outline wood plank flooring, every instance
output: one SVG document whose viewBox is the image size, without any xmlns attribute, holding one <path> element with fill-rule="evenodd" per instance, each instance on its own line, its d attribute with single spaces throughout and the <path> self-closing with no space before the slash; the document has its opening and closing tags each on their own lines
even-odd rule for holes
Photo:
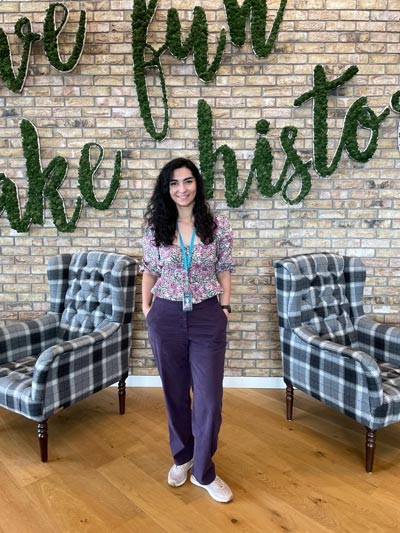
<svg viewBox="0 0 400 533">
<path fill-rule="evenodd" d="M 153 388 L 128 388 L 126 415 L 118 415 L 117 390 L 111 387 L 51 418 L 49 422 L 49 463 L 40 463 L 35 423 L 4 410 L 0 410 L 0 531 L 7 533 L 110 532 L 167 533 L 184 532 L 272 532 L 318 533 L 399 532 L 400 526 L 400 424 L 378 431 L 374 473 L 366 474 L 364 468 L 364 427 L 295 390 L 294 420 L 289 424 L 285 419 L 285 394 L 283 390 L 243 389 L 226 389 L 224 393 L 223 421 L 218 452 L 215 457 L 218 474 L 229 483 L 234 493 L 234 502 L 219 505 L 203 490 L 188 483 L 177 489 L 167 486 L 166 476 L 171 463 L 162 390 Z"/>
</svg>

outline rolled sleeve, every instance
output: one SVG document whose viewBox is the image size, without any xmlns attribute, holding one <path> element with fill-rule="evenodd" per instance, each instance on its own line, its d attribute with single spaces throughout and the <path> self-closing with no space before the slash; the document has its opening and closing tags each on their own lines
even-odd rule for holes
<svg viewBox="0 0 400 533">
<path fill-rule="evenodd" d="M 140 266 L 140 272 L 146 271 L 156 276 L 161 276 L 161 268 L 159 258 L 159 251 L 158 247 L 154 244 L 154 237 L 152 232 L 148 227 L 144 233 L 142 241 L 143 253 L 143 257 L 142 262 Z"/>
<path fill-rule="evenodd" d="M 219 215 L 216 219 L 217 227 L 216 234 L 217 254 L 216 273 L 219 274 L 226 271 L 233 272 L 235 268 L 232 255 L 233 247 L 233 232 L 227 219 Z"/>
</svg>

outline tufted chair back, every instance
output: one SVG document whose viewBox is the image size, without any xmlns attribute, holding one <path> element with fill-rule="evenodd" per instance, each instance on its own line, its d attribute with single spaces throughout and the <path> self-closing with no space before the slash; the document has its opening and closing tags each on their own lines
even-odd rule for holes
<svg viewBox="0 0 400 533">
<path fill-rule="evenodd" d="M 132 261 L 127 257 L 105 252 L 82 252 L 70 255 L 66 254 L 54 257 L 49 262 L 48 272 L 51 294 L 51 304 L 50 311 L 61 314 L 59 338 L 63 340 L 71 340 L 99 329 L 108 322 L 115 322 L 121 324 L 129 324 L 132 319 L 133 299 L 133 290 L 129 288 L 128 279 L 130 275 L 134 275 Z"/>
<path fill-rule="evenodd" d="M 350 258 L 328 253 L 311 254 L 295 256 L 276 262 L 277 280 L 277 288 L 280 295 L 278 301 L 280 320 L 280 325 L 285 328 L 292 329 L 299 326 L 307 326 L 323 339 L 327 339 L 340 344 L 357 348 L 357 340 L 352 319 L 356 316 L 358 308 L 351 300 L 362 301 L 362 294 L 363 282 L 360 283 L 359 269 L 363 268 L 360 261 L 356 265 L 352 257 L 353 264 L 349 263 Z M 357 270 L 356 283 L 352 284 L 352 270 Z"/>
</svg>

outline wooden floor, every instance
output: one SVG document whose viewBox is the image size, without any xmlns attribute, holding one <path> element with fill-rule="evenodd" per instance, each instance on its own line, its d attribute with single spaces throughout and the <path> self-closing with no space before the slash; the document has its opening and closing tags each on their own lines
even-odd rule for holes
<svg viewBox="0 0 400 533">
<path fill-rule="evenodd" d="M 126 415 L 118 415 L 116 388 L 111 388 L 54 416 L 49 422 L 49 463 L 41 464 L 36 439 L 36 424 L 4 410 L 0 414 L 0 530 L 7 533 L 84 532 L 238 532 L 350 532 L 400 532 L 400 424 L 378 431 L 374 474 L 364 472 L 364 430 L 360 425 L 296 391 L 294 422 L 285 422 L 284 390 L 259 390 L 225 389 L 223 420 L 219 449 L 215 457 L 218 474 L 229 483 L 234 493 L 234 502 L 222 504 L 212 501 L 205 491 L 188 483 L 177 489 L 167 486 L 166 477 L 170 464 L 166 422 L 161 389 L 128 388 Z"/>
</svg>

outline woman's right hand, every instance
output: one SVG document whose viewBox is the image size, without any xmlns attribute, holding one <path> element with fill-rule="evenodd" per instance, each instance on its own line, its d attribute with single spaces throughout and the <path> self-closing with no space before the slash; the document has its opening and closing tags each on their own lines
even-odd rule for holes
<svg viewBox="0 0 400 533">
<path fill-rule="evenodd" d="M 146 319 L 152 305 L 154 299 L 151 290 L 157 281 L 157 277 L 153 275 L 149 272 L 145 271 L 142 277 L 142 311 Z"/>
</svg>

